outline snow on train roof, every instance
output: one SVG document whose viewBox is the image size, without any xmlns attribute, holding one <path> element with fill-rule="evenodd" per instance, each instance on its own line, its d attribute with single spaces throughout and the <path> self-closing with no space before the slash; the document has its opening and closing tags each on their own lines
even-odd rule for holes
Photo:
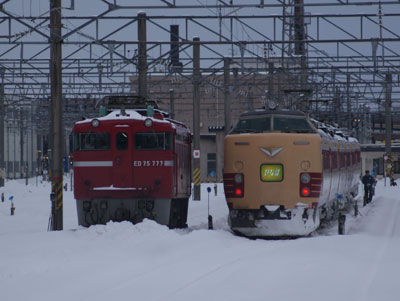
<svg viewBox="0 0 400 301">
<path fill-rule="evenodd" d="M 337 140 L 341 140 L 350 142 L 354 143 L 358 143 L 357 139 L 345 133 L 341 130 L 329 124 L 326 124 L 315 119 L 311 118 L 310 119 L 314 125 L 315 126 L 317 127 L 318 131 L 321 136 L 333 138 Z"/>
<path fill-rule="evenodd" d="M 130 109 L 126 110 L 125 109 L 125 114 L 121 114 L 121 110 L 115 110 L 111 111 L 108 115 L 102 117 L 90 118 L 80 121 L 76 122 L 76 124 L 90 123 L 94 119 L 98 119 L 99 121 L 114 120 L 144 120 L 148 118 L 150 118 L 154 121 L 167 123 L 171 123 L 167 120 L 164 120 L 152 117 L 144 116 L 140 114 L 134 110 L 128 110 Z"/>
</svg>

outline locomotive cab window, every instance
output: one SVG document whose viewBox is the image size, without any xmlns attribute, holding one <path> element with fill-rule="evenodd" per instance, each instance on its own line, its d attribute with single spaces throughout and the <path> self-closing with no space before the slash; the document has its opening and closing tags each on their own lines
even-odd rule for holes
<svg viewBox="0 0 400 301">
<path fill-rule="evenodd" d="M 233 128 L 232 132 L 233 134 L 248 133 L 260 133 L 271 132 L 296 133 L 315 133 L 315 131 L 311 124 L 304 118 L 293 117 L 287 116 L 278 116 L 271 115 L 267 116 L 251 118 L 246 118 L 239 120 L 235 127 Z"/>
<path fill-rule="evenodd" d="M 82 151 L 103 150 L 108 150 L 110 147 L 110 137 L 109 133 L 74 133 L 73 138 L 73 147 L 74 151 Z"/>
<path fill-rule="evenodd" d="M 140 150 L 172 150 L 172 132 L 146 132 L 144 133 L 136 133 L 134 141 L 135 149 Z"/>
<path fill-rule="evenodd" d="M 232 133 L 258 133 L 267 132 L 271 130 L 271 118 L 269 117 L 263 117 L 261 118 L 252 118 L 239 120 L 238 122 L 232 131 Z"/>
<path fill-rule="evenodd" d="M 315 132 L 307 120 L 302 118 L 296 118 L 280 117 L 274 116 L 273 123 L 273 127 L 274 131 L 287 132 L 292 133 L 290 132 L 299 133 L 313 133 Z"/>
<path fill-rule="evenodd" d="M 124 132 L 120 132 L 116 134 L 116 148 L 119 150 L 127 150 L 128 148 L 128 134 Z"/>
</svg>

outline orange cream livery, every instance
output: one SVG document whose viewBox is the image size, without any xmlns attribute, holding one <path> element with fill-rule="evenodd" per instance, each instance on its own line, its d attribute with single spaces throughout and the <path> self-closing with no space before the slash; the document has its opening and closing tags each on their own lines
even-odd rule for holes
<svg viewBox="0 0 400 301">
<path fill-rule="evenodd" d="M 277 110 L 258 110 L 243 113 L 236 125 L 225 139 L 224 176 L 224 188 L 229 211 L 229 223 L 233 231 L 248 236 L 306 236 L 319 227 L 321 219 L 331 217 L 357 193 L 360 170 L 360 150 L 358 142 L 353 138 L 346 137 L 333 128 L 309 119 L 301 111 Z"/>
</svg>

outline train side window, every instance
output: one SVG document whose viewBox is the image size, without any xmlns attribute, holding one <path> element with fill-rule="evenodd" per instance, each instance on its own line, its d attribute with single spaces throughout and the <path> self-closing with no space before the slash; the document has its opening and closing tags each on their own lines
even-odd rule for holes
<svg viewBox="0 0 400 301">
<path fill-rule="evenodd" d="M 128 134 L 124 132 L 120 132 L 116 134 L 116 146 L 117 150 L 127 150 L 128 148 Z"/>
<path fill-rule="evenodd" d="M 323 169 L 326 170 L 330 170 L 330 158 L 329 151 L 325 150 L 323 150 Z"/>
</svg>

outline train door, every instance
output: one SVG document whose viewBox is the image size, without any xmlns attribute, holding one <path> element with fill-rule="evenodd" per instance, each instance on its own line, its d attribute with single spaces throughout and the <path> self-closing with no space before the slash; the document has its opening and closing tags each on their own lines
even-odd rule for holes
<svg viewBox="0 0 400 301">
<path fill-rule="evenodd" d="M 114 187 L 128 187 L 132 186 L 132 174 L 133 170 L 132 165 L 132 140 L 130 128 L 127 124 L 123 126 L 119 125 L 119 126 L 114 127 L 113 132 L 114 141 L 113 152 L 113 181 Z"/>
</svg>

